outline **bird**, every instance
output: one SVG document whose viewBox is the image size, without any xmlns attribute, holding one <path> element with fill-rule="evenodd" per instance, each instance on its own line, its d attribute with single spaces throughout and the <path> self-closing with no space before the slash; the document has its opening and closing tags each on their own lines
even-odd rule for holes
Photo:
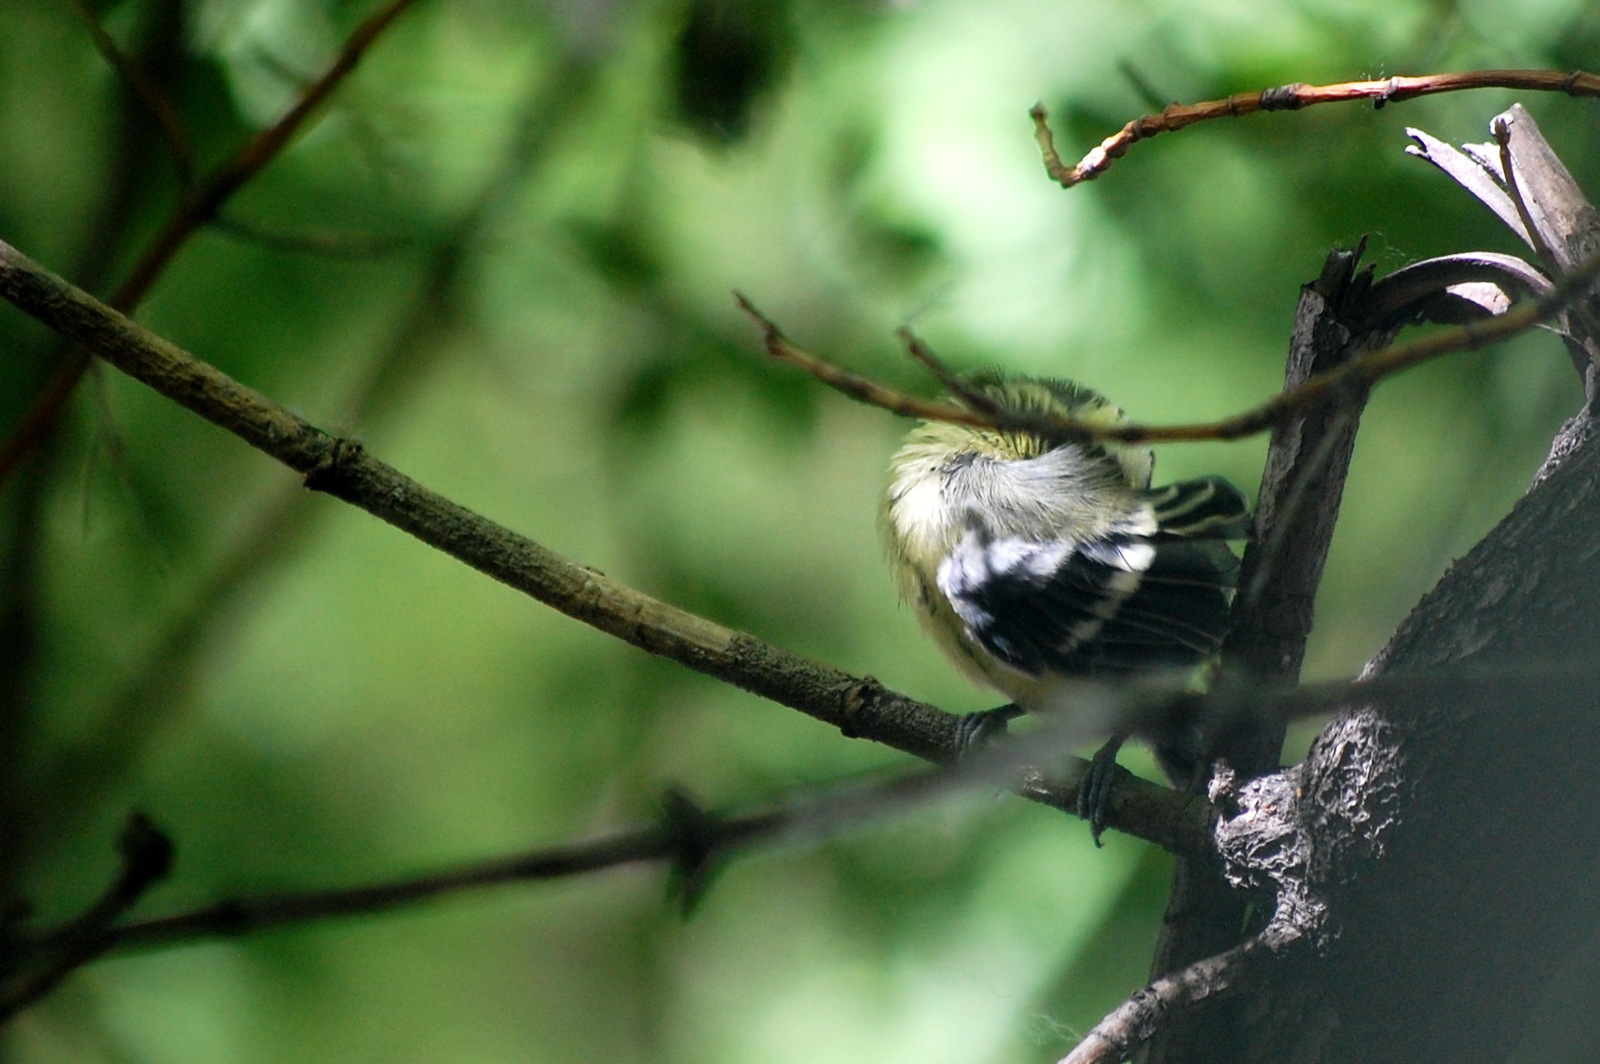
<svg viewBox="0 0 1600 1064">
<path fill-rule="evenodd" d="M 1215 659 L 1229 627 L 1240 562 L 1227 541 L 1248 538 L 1252 519 L 1246 496 L 1222 476 L 1207 476 L 1152 488 L 1154 453 L 1147 447 L 1094 440 L 1055 421 L 1105 428 L 1127 422 L 1124 412 L 1091 388 L 1059 378 L 1016 376 L 989 369 L 963 377 L 954 396 L 966 406 L 1000 413 L 998 428 L 929 420 L 914 426 L 891 461 L 879 521 L 901 598 L 914 607 L 925 629 L 947 657 L 971 679 L 1008 697 L 1012 704 L 968 719 L 1007 721 L 1019 713 L 1069 713 L 1086 680 L 1181 689 Z M 1190 786 L 1206 754 L 1197 722 L 1167 719 L 1139 727 L 1119 726 L 1096 755 L 1079 796 L 1079 809 L 1099 842 L 1116 752 L 1132 731 L 1149 744 L 1174 785 Z"/>
</svg>

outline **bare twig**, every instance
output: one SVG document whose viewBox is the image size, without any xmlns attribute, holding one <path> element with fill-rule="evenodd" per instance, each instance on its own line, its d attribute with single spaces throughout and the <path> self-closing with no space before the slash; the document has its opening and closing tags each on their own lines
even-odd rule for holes
<svg viewBox="0 0 1600 1064">
<path fill-rule="evenodd" d="M 774 322 L 757 309 L 742 293 L 734 292 L 734 298 L 741 310 L 761 327 L 767 352 L 773 357 L 799 367 L 829 386 L 854 399 L 904 416 L 984 427 L 993 426 L 993 418 L 949 403 L 923 400 L 891 388 L 817 357 L 793 344 Z"/>
<path fill-rule="evenodd" d="M 930 348 L 907 328 L 903 326 L 897 333 L 910 356 L 929 371 L 947 390 L 970 409 L 1001 422 L 1008 416 L 1004 408 L 982 392 L 970 386 L 967 381 L 936 356 Z"/>
<path fill-rule="evenodd" d="M 47 993 L 73 971 L 113 951 L 175 947 L 217 937 L 231 937 L 291 924 L 371 914 L 481 888 L 570 877 L 637 862 L 671 861 L 685 905 L 692 905 L 718 863 L 736 848 L 761 841 L 826 838 L 930 802 L 993 784 L 997 767 L 1009 770 L 1019 750 L 1033 744 L 1031 737 L 957 763 L 813 794 L 760 813 L 725 816 L 703 809 L 680 791 L 667 793 L 662 823 L 585 843 L 557 846 L 373 885 L 238 897 L 179 914 L 111 926 L 153 882 L 166 873 L 172 846 L 141 817 L 135 817 L 123 838 L 124 868 L 101 901 L 60 929 L 34 936 L 14 935 L 12 966 L 34 969 L 0 1000 L 0 1024 Z M 1203 827 L 1209 819 L 1191 802 L 1191 819 Z"/>
<path fill-rule="evenodd" d="M 1535 254 L 1547 262 L 1553 261 L 1551 249 L 1540 232 L 1521 191 L 1511 148 L 1511 128 L 1502 116 L 1491 122 L 1490 127 L 1500 151 L 1501 173 L 1507 194 L 1511 200 L 1523 229 L 1528 236 Z"/>
<path fill-rule="evenodd" d="M 1566 93 L 1571 96 L 1600 96 L 1600 76 L 1579 71 L 1569 73 L 1521 69 L 1475 71 L 1341 83 L 1319 86 L 1295 83 L 1255 92 L 1235 94 L 1224 99 L 1191 104 L 1171 104 L 1158 114 L 1143 115 L 1131 121 L 1084 156 L 1076 165 L 1068 166 L 1057 151 L 1045 107 L 1038 103 L 1029 111 L 1047 174 L 1065 189 L 1099 176 L 1134 144 L 1162 133 L 1175 132 L 1199 122 L 1227 117 L 1241 117 L 1263 111 L 1292 111 L 1319 104 L 1371 100 L 1378 106 L 1439 93 L 1488 88 L 1505 88 Z"/>
<path fill-rule="evenodd" d="M 115 950 L 169 947 L 220 937 L 235 936 L 290 924 L 380 912 L 451 894 L 503 884 L 556 879 L 636 862 L 672 859 L 684 882 L 695 882 L 705 864 L 733 846 L 777 833 L 795 821 L 796 811 L 784 810 L 724 819 L 699 809 L 682 794 L 670 795 L 663 823 L 588 843 L 560 846 L 375 885 L 232 898 L 200 909 L 112 927 L 97 903 L 94 919 L 80 918 L 54 933 L 16 944 L 26 961 L 32 958 L 39 968 L 0 1001 L 0 1024 L 41 998 L 75 970 Z M 110 893 L 125 896 L 121 877 Z M 893 781 L 889 786 L 906 787 L 905 781 Z M 109 914 L 120 915 L 126 905 Z"/>
<path fill-rule="evenodd" d="M 137 812 L 129 818 L 118 841 L 120 866 L 117 874 L 102 895 L 86 911 L 40 941 L 46 949 L 46 958 L 0 1001 L 0 1024 L 48 994 L 74 971 L 104 952 L 98 943 L 110 934 L 111 924 L 134 906 L 150 887 L 168 875 L 173 861 L 173 843 L 147 818 Z"/>
<path fill-rule="evenodd" d="M 150 948 L 216 937 L 234 936 L 292 923 L 378 912 L 450 894 L 497 885 L 555 879 L 638 862 L 672 858 L 678 851 L 679 841 L 662 828 L 638 829 L 594 842 L 556 847 L 389 883 L 350 888 L 233 898 L 195 911 L 142 921 L 107 930 L 99 943 L 101 950 Z M 757 836 L 770 828 L 770 817 L 725 822 L 719 844 L 725 846 Z"/>
<path fill-rule="evenodd" d="M 193 179 L 193 151 L 186 132 L 170 101 L 139 64 L 122 49 L 104 28 L 85 0 L 69 0 L 71 6 L 85 26 L 96 48 L 110 65 L 123 77 L 159 127 L 171 151 L 181 185 L 187 187 Z"/>
<path fill-rule="evenodd" d="M 357 26 L 327 69 L 311 84 L 283 116 L 256 136 L 239 152 L 209 173 L 174 214 L 110 302 L 120 309 L 137 305 L 180 247 L 201 227 L 209 223 L 228 199 L 283 151 L 309 118 L 355 68 L 371 46 L 414 0 L 390 0 L 380 9 Z"/>
<path fill-rule="evenodd" d="M 986 413 L 949 403 L 920 400 L 839 367 L 796 346 L 743 296 L 735 293 L 741 308 L 763 328 L 768 353 L 801 368 L 845 395 L 900 415 L 1002 430 L 1024 428 L 1089 439 L 1133 444 L 1239 440 L 1274 428 L 1308 408 L 1336 397 L 1342 390 L 1365 387 L 1424 362 L 1455 352 L 1478 349 L 1528 330 L 1551 318 L 1590 290 L 1600 275 L 1600 254 L 1578 265 L 1545 295 L 1524 302 L 1490 320 L 1470 322 L 1360 356 L 1283 391 L 1253 409 L 1216 421 L 1160 426 L 1135 423 L 1097 424 L 1040 413 L 1023 418 Z"/>
<path fill-rule="evenodd" d="M 1174 974 L 1155 980 L 1096 1025 L 1059 1064 L 1114 1064 L 1128 1059 L 1160 1032 L 1172 1013 L 1190 1008 L 1203 1001 L 1217 1001 L 1249 988 L 1264 969 L 1278 961 L 1291 943 L 1269 944 L 1257 937 L 1216 956 L 1201 960 Z"/>
<path fill-rule="evenodd" d="M 278 121 L 258 134 L 241 151 L 212 170 L 182 201 L 109 301 L 112 306 L 127 313 L 135 309 L 177 253 L 198 230 L 213 220 L 230 197 L 267 165 L 286 147 L 308 118 L 356 66 L 375 40 L 414 0 L 391 0 L 381 9 L 359 25 L 350 36 L 333 62 Z M 80 351 L 62 368 L 36 398 L 18 425 L 0 447 L 0 484 L 4 481 L 59 416 L 92 360 Z"/>
</svg>

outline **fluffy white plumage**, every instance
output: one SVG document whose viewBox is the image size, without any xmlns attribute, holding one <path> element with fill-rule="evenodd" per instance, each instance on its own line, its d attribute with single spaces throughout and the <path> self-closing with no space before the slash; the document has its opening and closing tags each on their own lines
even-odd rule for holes
<svg viewBox="0 0 1600 1064">
<path fill-rule="evenodd" d="M 1124 677 L 1162 670 L 1187 672 L 1213 656 L 1226 632 L 1238 561 L 1224 540 L 1247 535 L 1249 513 L 1243 496 L 1225 480 L 1213 476 L 1152 490 L 1153 455 L 1149 449 L 1088 443 L 1065 435 L 996 431 L 932 422 L 915 427 L 892 462 L 880 520 L 903 600 L 911 602 L 940 648 L 973 679 L 999 690 L 1024 710 L 1051 706 L 1063 681 L 1076 677 Z M 1020 413 L 1052 412 L 1082 422 L 1109 424 L 1122 421 L 1122 412 L 1096 393 L 1069 382 L 979 374 L 968 383 L 987 398 Z M 1166 760 L 1183 761 L 1180 752 L 1151 737 Z"/>
</svg>

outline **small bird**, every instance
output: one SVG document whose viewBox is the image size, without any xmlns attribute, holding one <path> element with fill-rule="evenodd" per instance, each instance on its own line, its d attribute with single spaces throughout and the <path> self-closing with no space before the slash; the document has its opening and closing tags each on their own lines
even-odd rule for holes
<svg viewBox="0 0 1600 1064">
<path fill-rule="evenodd" d="M 1152 489 L 1153 455 L 1149 448 L 1092 442 L 1067 432 L 992 429 L 925 421 L 912 430 L 892 462 L 881 513 L 882 530 L 903 600 L 912 603 L 940 649 L 973 680 L 998 690 L 1015 704 L 992 713 L 1070 711 L 1075 680 L 1155 680 L 1179 690 L 1215 654 L 1228 630 L 1239 562 L 1225 541 L 1249 536 L 1250 510 L 1240 490 L 1215 475 Z M 1088 388 L 1060 379 L 1012 377 L 988 370 L 964 378 L 967 391 L 1022 419 L 1053 415 L 1094 426 L 1122 423 L 1124 412 Z M 1197 728 L 1167 721 L 1155 733 L 1141 733 L 1174 783 L 1187 786 L 1205 755 Z M 1098 840 L 1115 753 L 1129 732 L 1120 731 L 1097 756 L 1079 803 Z"/>
</svg>

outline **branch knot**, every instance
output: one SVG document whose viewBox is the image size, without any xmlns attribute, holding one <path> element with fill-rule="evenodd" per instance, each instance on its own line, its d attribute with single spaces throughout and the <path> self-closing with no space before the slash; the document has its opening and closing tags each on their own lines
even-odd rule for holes
<svg viewBox="0 0 1600 1064">
<path fill-rule="evenodd" d="M 306 488 L 314 491 L 331 492 L 336 482 L 346 470 L 362 457 L 365 449 L 358 439 L 334 437 L 325 451 L 312 467 L 304 473 L 303 482 Z"/>
</svg>

